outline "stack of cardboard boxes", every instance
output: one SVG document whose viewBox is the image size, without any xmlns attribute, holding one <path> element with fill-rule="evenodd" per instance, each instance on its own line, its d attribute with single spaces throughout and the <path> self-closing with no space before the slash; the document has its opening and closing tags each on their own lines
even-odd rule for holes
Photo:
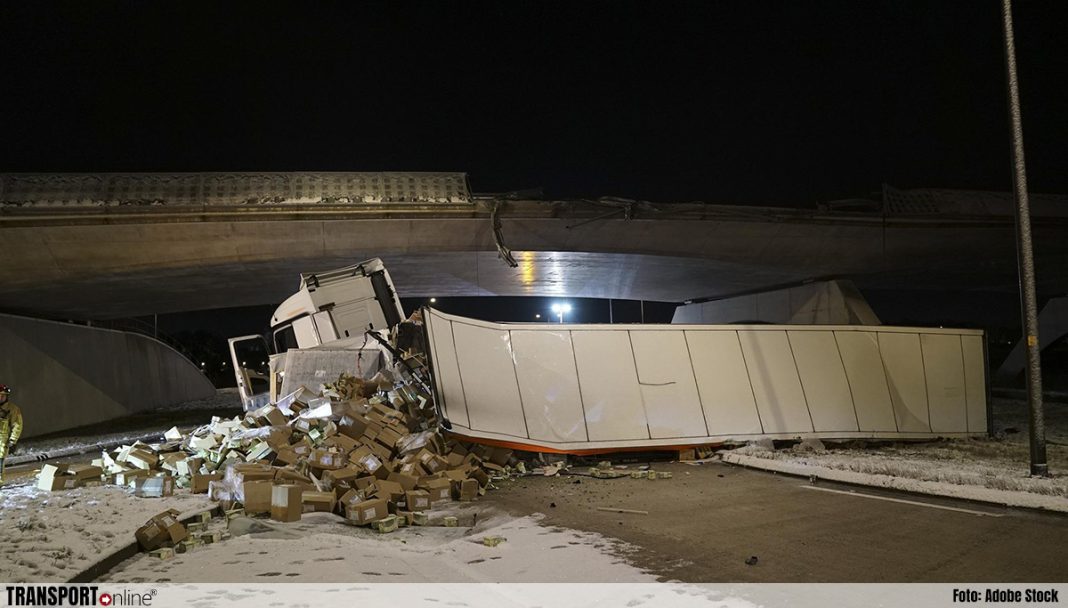
<svg viewBox="0 0 1068 608">
<path fill-rule="evenodd" d="M 216 446 L 194 456 L 200 466 L 191 485 L 196 492 L 204 488 L 199 479 L 211 475 L 205 490 L 227 510 L 239 505 L 249 514 L 267 514 L 281 521 L 293 521 L 306 512 L 334 512 L 359 525 L 369 524 L 397 514 L 403 525 L 414 521 L 413 513 L 426 511 L 442 501 L 475 499 L 491 482 L 488 470 L 500 469 L 511 457 L 511 450 L 468 445 L 444 440 L 435 432 L 425 430 L 408 414 L 386 404 L 383 399 L 358 397 L 343 402 L 317 398 L 292 403 L 287 425 L 272 424 L 282 411 L 271 405 L 250 414 L 236 427 L 226 426 L 227 434 L 213 437 Z M 240 443 L 235 445 L 234 437 L 251 438 L 252 449 L 242 455 Z M 355 384 L 344 375 L 337 385 Z"/>
<path fill-rule="evenodd" d="M 40 488 L 65 489 L 100 480 L 132 487 L 135 495 L 146 497 L 169 496 L 177 487 L 208 494 L 228 510 L 240 505 L 247 514 L 268 514 L 283 521 L 294 521 L 306 512 L 336 512 L 355 524 L 368 524 L 396 514 L 403 524 L 425 519 L 415 516 L 446 500 L 473 500 L 488 487 L 492 476 L 503 473 L 512 456 L 511 450 L 446 440 L 441 434 L 431 398 L 405 367 L 382 371 L 368 381 L 343 373 L 335 383 L 323 385 L 318 394 L 303 388 L 274 405 L 268 405 L 229 420 L 218 418 L 186 435 L 173 427 L 159 444 L 137 443 L 104 453 L 88 468 L 46 466 L 39 480 Z M 410 358 L 408 365 L 421 365 L 419 358 Z"/>
</svg>

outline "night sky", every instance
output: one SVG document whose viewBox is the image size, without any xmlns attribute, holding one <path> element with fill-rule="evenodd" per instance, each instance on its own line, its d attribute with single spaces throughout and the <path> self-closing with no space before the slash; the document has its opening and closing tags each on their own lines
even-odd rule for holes
<svg viewBox="0 0 1068 608">
<path fill-rule="evenodd" d="M 350 2 L 346 3 L 192 2 L 7 2 L 0 5 L 0 59 L 2 70 L 0 171 L 465 171 L 478 193 L 543 188 L 548 197 L 618 196 L 648 200 L 810 206 L 822 201 L 870 195 L 887 183 L 900 188 L 933 187 L 1008 191 L 1012 188 L 1000 1 L 730 2 L 569 2 Z M 1032 192 L 1068 193 L 1065 159 L 1068 56 L 1068 1 L 1017 2 L 1015 16 L 1028 168 Z M 1017 324 L 1016 301 L 1007 297 L 980 320 L 972 297 L 950 298 L 918 320 L 908 294 L 868 294 L 886 322 L 999 326 Z M 190 336 L 197 328 L 214 335 L 203 348 L 220 352 L 219 336 L 263 332 L 273 306 L 161 317 L 161 329 Z M 510 299 L 491 302 L 460 299 L 440 303 L 449 312 L 496 320 L 524 321 L 549 307 L 549 299 Z M 570 321 L 606 322 L 605 301 L 577 301 Z M 617 302 L 616 323 L 641 320 L 638 302 Z M 646 321 L 668 321 L 672 305 L 652 305 Z"/>
<path fill-rule="evenodd" d="M 569 2 L 195 3 L 5 2 L 0 10 L 0 59 L 3 63 L 1 171 L 402 170 L 467 171 L 476 192 L 543 187 L 550 196 L 620 196 L 646 199 L 799 205 L 869 194 L 886 182 L 898 187 L 935 187 L 1010 190 L 1011 184 L 999 1 L 954 2 Z M 1025 131 L 1032 191 L 1068 193 L 1068 172 L 1063 172 L 1068 41 L 1064 33 L 1068 3 L 1026 1 L 1015 6 Z"/>
</svg>

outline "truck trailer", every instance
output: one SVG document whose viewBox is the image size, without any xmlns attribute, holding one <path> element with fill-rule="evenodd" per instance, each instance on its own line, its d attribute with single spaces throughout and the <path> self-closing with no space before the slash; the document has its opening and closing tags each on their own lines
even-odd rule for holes
<svg viewBox="0 0 1068 608">
<path fill-rule="evenodd" d="M 240 350 L 255 342 L 259 353 L 268 347 L 260 335 L 231 339 L 231 353 L 246 409 L 277 401 L 303 387 L 314 391 L 343 372 L 366 378 L 405 359 L 397 345 L 399 335 L 418 331 L 418 354 L 427 372 L 411 375 L 432 401 L 443 429 L 457 438 L 534 451 L 571 453 L 683 447 L 760 439 L 922 439 L 987 435 L 990 416 L 984 334 L 981 330 L 857 325 L 752 325 L 495 323 L 453 315 L 426 306 L 407 322 L 390 277 L 378 258 L 337 270 L 301 276 L 300 289 L 277 309 L 270 324 L 274 353 L 260 356 L 261 368 L 250 369 Z"/>
</svg>

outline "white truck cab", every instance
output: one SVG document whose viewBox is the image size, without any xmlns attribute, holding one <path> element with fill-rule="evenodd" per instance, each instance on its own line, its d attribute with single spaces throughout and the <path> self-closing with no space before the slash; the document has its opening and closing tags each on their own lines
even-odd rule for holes
<svg viewBox="0 0 1068 608">
<path fill-rule="evenodd" d="M 271 346 L 259 334 L 230 338 L 229 345 L 239 391 L 246 411 L 261 406 L 271 401 L 272 382 L 290 349 L 308 349 L 335 343 L 341 348 L 358 348 L 356 338 L 362 337 L 367 331 L 386 332 L 404 319 L 403 310 L 388 272 L 379 257 L 350 266 L 318 273 L 301 274 L 299 290 L 278 306 L 271 318 Z"/>
<path fill-rule="evenodd" d="M 274 352 L 282 353 L 291 348 L 308 348 L 361 335 L 370 330 L 387 330 L 403 321 L 403 311 L 388 272 L 380 259 L 376 258 L 355 265 L 315 274 L 302 274 L 299 290 L 283 302 L 272 315 L 271 324 Z"/>
</svg>

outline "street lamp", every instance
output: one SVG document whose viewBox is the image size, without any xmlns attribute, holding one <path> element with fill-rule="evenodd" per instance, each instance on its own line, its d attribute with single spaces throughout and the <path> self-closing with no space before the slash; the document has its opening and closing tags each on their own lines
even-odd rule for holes
<svg viewBox="0 0 1068 608">
<path fill-rule="evenodd" d="M 551 306 L 552 312 L 556 314 L 559 318 L 559 322 L 563 323 L 563 316 L 571 311 L 571 305 L 566 303 L 562 304 L 556 303 Z"/>
<path fill-rule="evenodd" d="M 431 297 L 429 300 L 430 303 L 436 303 L 436 297 Z"/>
<path fill-rule="evenodd" d="M 541 317 L 540 313 L 536 313 L 535 315 L 535 319 L 540 319 Z"/>
</svg>

